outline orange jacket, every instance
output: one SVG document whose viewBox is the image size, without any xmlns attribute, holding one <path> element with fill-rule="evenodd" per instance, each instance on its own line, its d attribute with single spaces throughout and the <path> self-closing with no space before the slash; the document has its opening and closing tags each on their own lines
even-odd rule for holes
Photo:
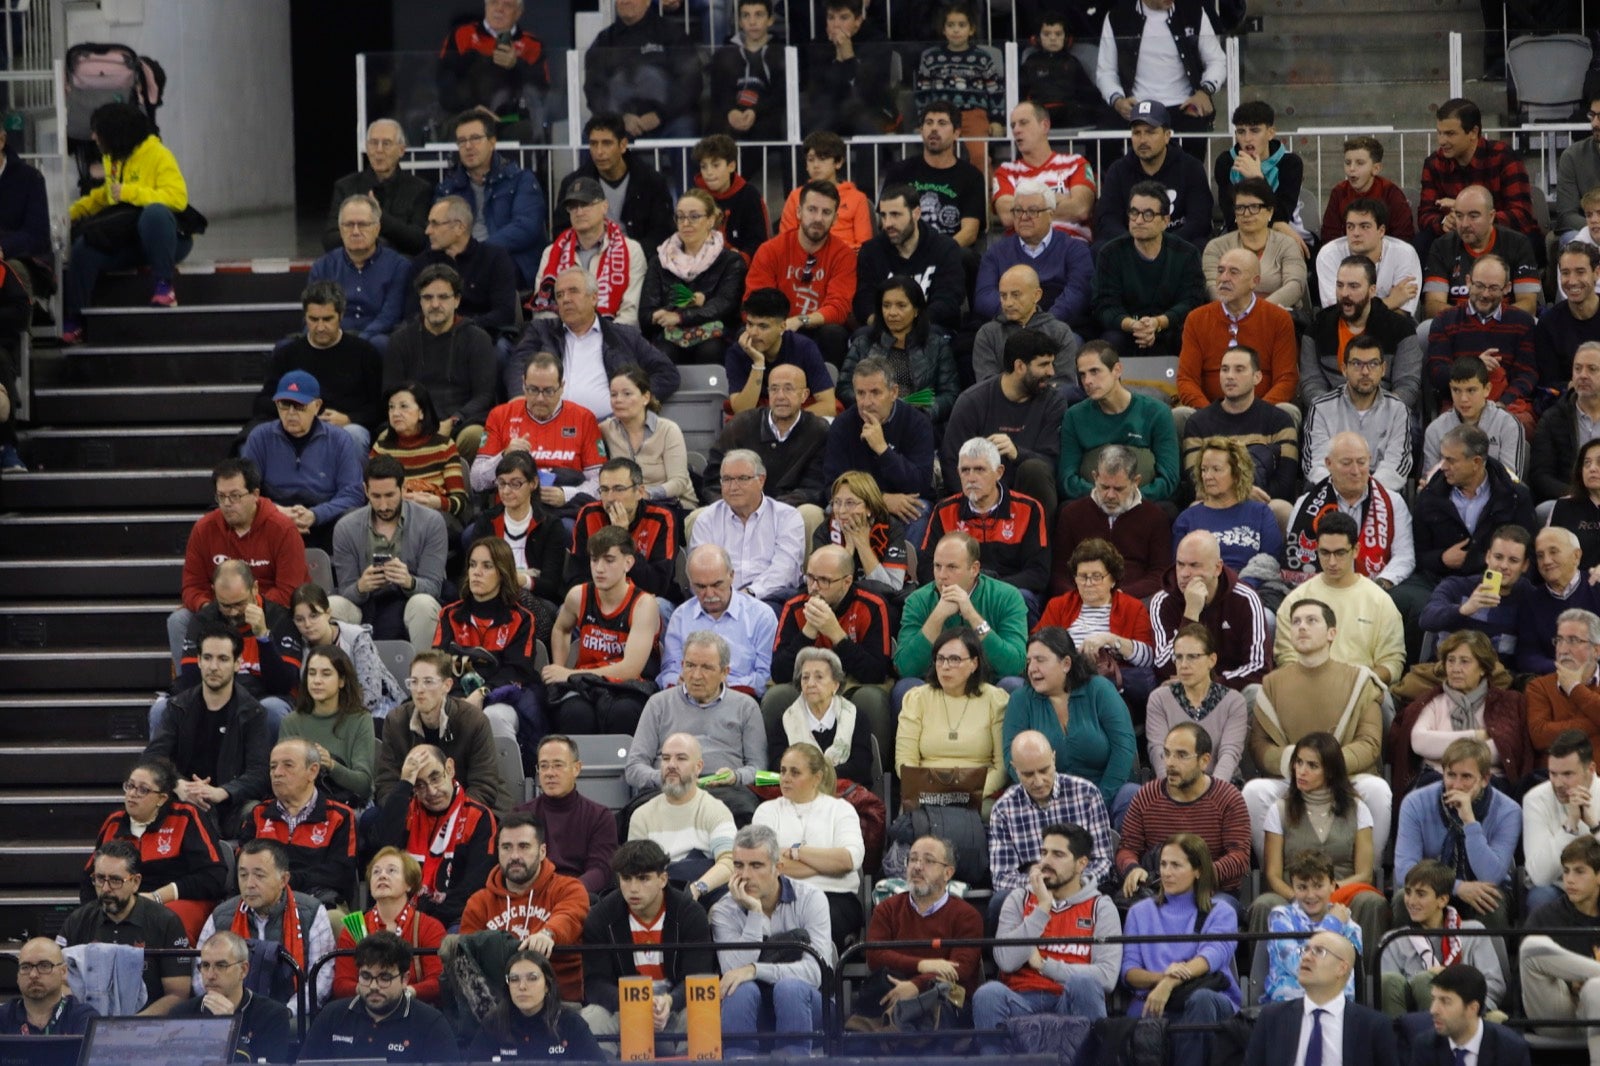
<svg viewBox="0 0 1600 1066">
<path fill-rule="evenodd" d="M 528 891 L 515 894 L 506 886 L 502 869 L 498 865 L 489 875 L 486 887 L 470 896 L 462 915 L 459 933 L 467 934 L 488 930 L 503 930 L 523 938 L 540 931 L 547 931 L 558 945 L 580 943 L 589 907 L 588 891 L 578 879 L 557 873 L 553 864 L 546 858 Z M 562 999 L 576 1003 L 583 1002 L 582 956 L 575 953 L 556 953 L 552 960 Z"/>
</svg>

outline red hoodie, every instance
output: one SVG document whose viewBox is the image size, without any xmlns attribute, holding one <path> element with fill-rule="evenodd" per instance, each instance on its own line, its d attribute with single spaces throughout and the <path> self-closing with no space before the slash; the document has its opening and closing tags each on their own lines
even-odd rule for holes
<svg viewBox="0 0 1600 1066">
<path fill-rule="evenodd" d="M 528 891 L 514 895 L 506 886 L 502 869 L 498 865 L 490 872 L 486 886 L 470 897 L 462 914 L 459 932 L 463 935 L 488 930 L 503 930 L 522 938 L 546 930 L 558 945 L 581 943 L 584 924 L 589 908 L 588 891 L 578 879 L 557 873 L 552 862 L 546 858 Z M 562 999 L 574 1003 L 583 1002 L 583 975 L 581 954 L 557 952 L 552 959 Z"/>
<path fill-rule="evenodd" d="M 309 580 L 303 539 L 294 522 L 269 500 L 263 497 L 258 500 L 256 516 L 249 530 L 242 537 L 230 530 L 219 508 L 205 515 L 191 529 L 186 548 L 182 587 L 182 605 L 190 611 L 197 611 L 212 599 L 211 582 L 216 566 L 229 559 L 242 559 L 249 563 L 261 595 L 287 609 L 294 590 Z"/>
</svg>

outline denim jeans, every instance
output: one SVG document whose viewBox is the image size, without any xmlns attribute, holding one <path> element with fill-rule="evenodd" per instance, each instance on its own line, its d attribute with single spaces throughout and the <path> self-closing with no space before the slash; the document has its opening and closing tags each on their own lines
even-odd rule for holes
<svg viewBox="0 0 1600 1066">
<path fill-rule="evenodd" d="M 64 283 L 65 315 L 70 320 L 77 320 L 83 307 L 88 306 L 100 274 L 107 270 L 128 268 L 147 263 L 154 282 L 172 282 L 176 272 L 176 264 L 188 256 L 193 247 L 193 239 L 178 234 L 176 217 L 169 207 L 159 204 L 151 204 L 142 209 L 138 222 L 139 243 L 129 245 L 114 252 L 106 252 L 92 248 L 81 238 L 74 241 Z"/>
<path fill-rule="evenodd" d="M 799 1032 L 817 1028 L 822 1018 L 822 1002 L 820 989 L 798 979 L 784 978 L 770 985 L 754 980 L 744 982 L 723 999 L 721 1008 L 723 1028 L 726 1033 L 779 1032 Z M 753 1057 L 758 1053 L 754 1041 L 734 1041 L 726 1053 L 731 1057 Z M 776 1051 L 809 1055 L 811 1040 L 798 1039 L 779 1046 Z"/>
</svg>

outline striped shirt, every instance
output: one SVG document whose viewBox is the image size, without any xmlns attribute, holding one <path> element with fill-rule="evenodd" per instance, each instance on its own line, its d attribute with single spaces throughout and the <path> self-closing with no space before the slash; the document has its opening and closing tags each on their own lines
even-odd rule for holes
<svg viewBox="0 0 1600 1066">
<path fill-rule="evenodd" d="M 1236 891 L 1251 867 L 1251 826 L 1248 809 L 1237 787 L 1216 777 L 1203 795 L 1189 803 L 1172 800 L 1164 778 L 1145 783 L 1132 800 L 1124 819 L 1115 864 L 1119 878 L 1141 863 L 1147 851 L 1178 833 L 1193 833 L 1204 839 L 1213 858 L 1218 888 L 1227 891 Z"/>
<path fill-rule="evenodd" d="M 438 432 L 430 436 L 398 437 L 391 428 L 381 433 L 371 449 L 371 456 L 388 455 L 399 461 L 406 471 L 405 490 L 425 492 L 438 498 L 445 512 L 460 517 L 467 503 L 466 484 L 459 455 L 454 440 Z"/>
</svg>

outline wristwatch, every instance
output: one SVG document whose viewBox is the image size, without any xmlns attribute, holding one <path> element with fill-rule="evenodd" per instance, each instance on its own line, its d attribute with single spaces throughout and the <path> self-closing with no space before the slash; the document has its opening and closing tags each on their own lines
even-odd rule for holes
<svg viewBox="0 0 1600 1066">
<path fill-rule="evenodd" d="M 985 620 L 979 623 L 974 629 L 975 635 L 981 640 L 991 632 L 992 626 Z"/>
<path fill-rule="evenodd" d="M 708 886 L 704 880 L 696 880 L 691 887 L 696 898 L 704 896 L 709 890 Z"/>
</svg>

